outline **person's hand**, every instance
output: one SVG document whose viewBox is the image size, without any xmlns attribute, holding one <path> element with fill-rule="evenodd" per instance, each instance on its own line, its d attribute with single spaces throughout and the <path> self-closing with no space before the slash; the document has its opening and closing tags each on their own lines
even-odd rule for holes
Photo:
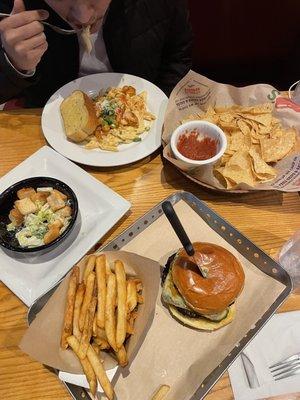
<svg viewBox="0 0 300 400">
<path fill-rule="evenodd" d="M 49 15 L 47 11 L 43 10 L 26 11 L 23 0 L 14 0 L 14 6 L 10 17 L 4 18 L 0 23 L 0 32 L 2 45 L 9 59 L 16 69 L 23 71 L 30 71 L 34 70 L 40 61 L 48 46 L 44 32 L 43 33 L 44 27 L 39 21 L 47 19 Z"/>
</svg>

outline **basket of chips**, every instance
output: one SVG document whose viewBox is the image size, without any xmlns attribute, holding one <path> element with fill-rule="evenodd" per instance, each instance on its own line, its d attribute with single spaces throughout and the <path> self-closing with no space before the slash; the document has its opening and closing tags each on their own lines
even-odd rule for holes
<svg viewBox="0 0 300 400">
<path fill-rule="evenodd" d="M 172 163 L 189 178 L 201 185 L 214 189 L 233 192 L 260 190 L 300 191 L 300 120 L 298 112 L 290 108 L 277 108 L 274 93 L 280 93 L 271 86 L 266 84 L 253 85 L 241 88 L 215 82 L 191 71 L 177 84 L 170 97 L 165 118 L 163 137 L 164 149 L 164 157 Z M 227 147 L 221 159 L 205 168 L 201 167 L 187 168 L 181 159 L 177 158 L 171 149 L 170 142 L 172 134 L 178 126 L 187 122 L 197 120 L 207 121 L 219 127 L 225 133 L 227 140 Z"/>
</svg>

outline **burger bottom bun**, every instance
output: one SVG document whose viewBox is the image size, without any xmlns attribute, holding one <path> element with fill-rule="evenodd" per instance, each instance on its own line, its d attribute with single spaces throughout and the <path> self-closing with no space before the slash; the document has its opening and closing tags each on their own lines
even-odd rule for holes
<svg viewBox="0 0 300 400">
<path fill-rule="evenodd" d="M 212 331 L 219 329 L 227 325 L 232 322 L 235 317 L 236 313 L 236 308 L 234 303 L 229 308 L 227 316 L 222 320 L 218 322 L 211 321 L 203 317 L 196 318 L 192 318 L 184 315 L 180 313 L 176 307 L 171 305 L 168 305 L 171 315 L 180 322 L 187 326 L 194 328 L 199 330 Z"/>
</svg>

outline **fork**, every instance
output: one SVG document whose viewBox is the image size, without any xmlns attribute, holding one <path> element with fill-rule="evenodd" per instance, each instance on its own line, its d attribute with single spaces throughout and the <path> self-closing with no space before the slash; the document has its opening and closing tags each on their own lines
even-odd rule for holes
<svg viewBox="0 0 300 400">
<path fill-rule="evenodd" d="M 269 365 L 269 369 L 274 378 L 275 381 L 283 379 L 300 373 L 300 353 L 297 353 L 281 361 L 270 366 Z"/>
<path fill-rule="evenodd" d="M 38 21 L 41 23 L 49 27 L 56 32 L 61 34 L 68 35 L 75 34 L 78 32 L 75 30 L 71 29 L 69 30 L 61 28 L 44 21 Z M 12 15 L 4 13 L 0 13 L 0 20 L 4 18 L 10 17 Z"/>
</svg>

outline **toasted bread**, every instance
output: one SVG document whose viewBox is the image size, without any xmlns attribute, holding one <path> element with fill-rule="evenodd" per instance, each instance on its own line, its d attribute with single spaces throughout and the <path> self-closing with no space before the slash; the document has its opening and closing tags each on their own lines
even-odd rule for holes
<svg viewBox="0 0 300 400">
<path fill-rule="evenodd" d="M 64 99 L 61 104 L 60 109 L 64 125 L 66 136 L 71 140 L 75 142 L 81 142 L 87 139 L 95 130 L 98 124 L 98 121 L 92 100 L 84 93 L 80 91 L 74 91 L 71 95 Z"/>
</svg>

